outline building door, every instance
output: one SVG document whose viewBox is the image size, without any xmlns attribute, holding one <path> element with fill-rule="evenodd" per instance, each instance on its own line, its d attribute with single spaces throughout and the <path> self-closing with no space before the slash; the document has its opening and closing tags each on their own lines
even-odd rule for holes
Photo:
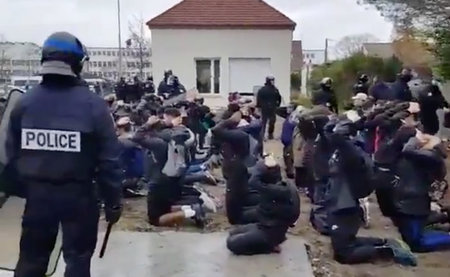
<svg viewBox="0 0 450 277">
<path fill-rule="evenodd" d="M 201 93 L 207 94 L 212 93 L 216 94 L 220 93 L 220 59 L 196 59 L 196 76 L 197 90 Z"/>
<path fill-rule="evenodd" d="M 230 92 L 238 92 L 244 94 L 253 94 L 259 87 L 264 86 L 265 78 L 272 73 L 271 66 L 271 62 L 270 58 L 230 58 L 229 62 L 230 74 Z"/>
</svg>

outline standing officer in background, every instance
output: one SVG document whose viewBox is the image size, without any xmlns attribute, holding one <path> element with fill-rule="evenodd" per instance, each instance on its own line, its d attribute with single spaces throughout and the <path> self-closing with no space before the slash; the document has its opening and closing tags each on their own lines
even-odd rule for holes
<svg viewBox="0 0 450 277">
<path fill-rule="evenodd" d="M 93 183 L 94 178 L 98 184 L 101 195 L 105 202 L 105 210 L 106 220 L 113 225 L 121 217 L 121 194 L 118 144 L 113 122 L 106 103 L 98 96 L 90 92 L 89 88 L 82 83 L 80 76 L 84 62 L 88 60 L 87 52 L 79 40 L 69 33 L 60 32 L 52 34 L 44 43 L 41 60 L 43 81 L 20 99 L 11 114 L 7 142 L 7 154 L 10 162 L 8 173 L 20 191 L 19 195 L 25 197 L 26 205 L 23 217 L 19 259 L 14 277 L 41 277 L 45 276 L 51 252 L 54 247 L 60 224 L 63 232 L 63 255 L 66 265 L 65 277 L 89 277 L 91 258 L 96 247 L 99 215 L 98 197 Z"/>
<path fill-rule="evenodd" d="M 312 103 L 314 106 L 318 105 L 322 105 L 328 107 L 329 110 L 337 114 L 338 114 L 338 107 L 336 95 L 333 89 L 333 79 L 329 78 L 330 77 L 326 77 L 321 80 L 320 85 L 320 90 L 314 92 L 312 96 Z"/>
<path fill-rule="evenodd" d="M 269 123 L 268 136 L 269 140 L 273 139 L 273 136 L 276 118 L 276 109 L 280 106 L 281 102 L 281 96 L 278 89 L 275 86 L 275 78 L 272 76 L 268 76 L 266 79 L 265 85 L 258 91 L 257 96 L 257 108 L 259 108 L 262 116 L 262 137 L 264 139 L 267 122 Z"/>
</svg>

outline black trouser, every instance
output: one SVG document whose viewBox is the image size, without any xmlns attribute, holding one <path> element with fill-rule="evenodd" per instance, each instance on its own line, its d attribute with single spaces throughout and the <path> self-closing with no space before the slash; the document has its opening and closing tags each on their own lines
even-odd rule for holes
<svg viewBox="0 0 450 277">
<path fill-rule="evenodd" d="M 283 151 L 283 156 L 284 162 L 286 169 L 286 174 L 289 175 L 293 175 L 294 173 L 294 168 L 293 163 L 294 165 L 293 156 L 293 148 L 291 143 L 290 145 L 284 146 Z"/>
<path fill-rule="evenodd" d="M 385 240 L 379 238 L 363 237 L 356 237 L 361 224 L 361 213 L 359 209 L 355 209 L 344 214 L 330 214 L 328 218 L 330 227 L 330 232 L 332 245 L 334 252 L 334 259 L 340 263 L 347 264 L 356 264 L 360 263 L 371 262 L 376 259 L 383 258 L 384 255 L 388 255 L 389 253 L 386 249 L 381 247 L 386 244 Z"/>
<path fill-rule="evenodd" d="M 297 187 L 302 188 L 307 188 L 312 191 L 313 191 L 314 182 L 314 178 L 313 173 L 311 169 L 306 167 L 296 167 L 295 170 L 295 183 Z"/>
<path fill-rule="evenodd" d="M 96 247 L 99 215 L 99 209 L 97 199 L 90 184 L 76 184 L 57 186 L 45 184 L 28 184 L 28 194 L 22 224 L 22 232 L 20 244 L 20 256 L 15 272 L 15 277 L 43 277 L 46 273 L 50 256 L 55 245 L 59 228 L 61 224 L 63 236 L 63 255 L 66 265 L 65 277 L 90 277 L 91 258 Z"/>
<path fill-rule="evenodd" d="M 244 214 L 244 209 L 249 206 L 253 206 L 252 203 L 248 203 L 248 201 L 254 202 L 253 197 L 250 193 L 248 186 L 248 181 L 249 175 L 246 167 L 242 160 L 238 159 L 226 160 L 228 159 L 224 160 L 222 170 L 223 170 L 223 174 L 226 179 L 227 185 L 225 197 L 226 205 L 226 211 L 228 219 L 231 224 L 246 224 L 243 222 L 248 222 L 247 220 L 243 220 Z M 255 214 L 252 210 L 250 214 Z"/>
<path fill-rule="evenodd" d="M 147 213 L 150 224 L 157 226 L 159 225 L 159 218 L 163 215 L 171 212 L 171 207 L 176 204 L 176 202 L 181 200 L 182 196 L 182 192 L 181 179 L 178 177 L 171 177 L 163 176 L 159 178 L 153 183 L 149 185 L 149 191 L 147 197 Z"/>
<path fill-rule="evenodd" d="M 266 131 L 267 122 L 269 125 L 268 132 L 269 136 L 273 136 L 275 126 L 276 118 L 276 113 L 274 112 L 263 111 L 262 114 L 262 133 L 261 137 L 264 138 Z"/>
<path fill-rule="evenodd" d="M 248 225 L 240 226 L 230 232 L 230 234 L 227 240 L 227 248 L 236 255 L 247 255 L 268 254 L 273 252 L 275 247 L 282 243 L 284 241 L 287 227 L 272 227 L 270 228 L 262 227 L 257 224 L 250 224 Z"/>
<path fill-rule="evenodd" d="M 330 186 L 327 179 L 322 179 L 324 180 L 319 180 L 315 182 L 314 190 L 310 192 L 312 205 L 310 213 L 310 222 L 316 231 L 317 231 L 323 235 L 329 235 L 330 228 L 328 220 L 328 216 L 329 196 Z"/>
</svg>

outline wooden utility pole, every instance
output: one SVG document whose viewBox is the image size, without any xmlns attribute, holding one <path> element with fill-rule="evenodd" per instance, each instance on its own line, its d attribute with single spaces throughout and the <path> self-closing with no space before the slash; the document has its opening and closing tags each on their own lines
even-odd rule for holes
<svg viewBox="0 0 450 277">
<path fill-rule="evenodd" d="M 327 37 L 325 40 L 325 64 L 328 63 L 328 52 L 329 44 L 329 40 Z"/>
</svg>

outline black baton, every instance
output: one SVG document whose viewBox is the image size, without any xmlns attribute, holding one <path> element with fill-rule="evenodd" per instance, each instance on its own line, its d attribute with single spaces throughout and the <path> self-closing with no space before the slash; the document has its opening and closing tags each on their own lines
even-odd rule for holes
<svg viewBox="0 0 450 277">
<path fill-rule="evenodd" d="M 110 234 L 112 229 L 113 224 L 109 223 L 107 227 L 107 228 L 103 242 L 102 246 L 100 251 L 99 258 L 103 258 L 105 253 L 106 249 L 109 239 Z"/>
</svg>

